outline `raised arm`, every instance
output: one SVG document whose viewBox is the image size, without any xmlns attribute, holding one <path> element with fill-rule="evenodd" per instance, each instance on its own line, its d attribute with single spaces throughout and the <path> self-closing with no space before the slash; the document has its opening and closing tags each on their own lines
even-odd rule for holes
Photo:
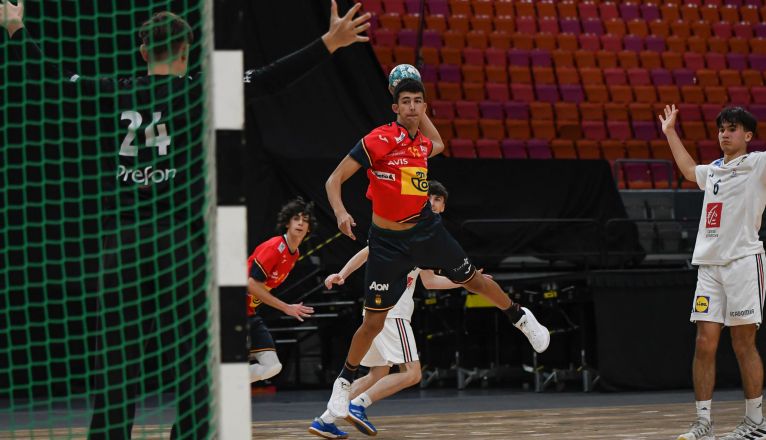
<svg viewBox="0 0 766 440">
<path fill-rule="evenodd" d="M 264 283 L 249 276 L 248 283 L 248 293 L 257 299 L 266 304 L 281 311 L 287 315 L 292 316 L 302 322 L 304 317 L 309 317 L 314 311 L 312 307 L 304 306 L 302 302 L 297 304 L 287 304 L 269 292 Z"/>
<path fill-rule="evenodd" d="M 0 25 L 6 29 L 11 38 L 16 32 L 24 27 L 23 19 L 24 15 L 24 0 L 17 0 L 17 5 L 13 5 L 9 0 L 0 0 Z"/>
<path fill-rule="evenodd" d="M 696 183 L 696 178 L 695 169 L 697 164 L 685 148 L 681 140 L 676 131 L 675 126 L 678 110 L 674 104 L 671 106 L 666 106 L 664 110 L 664 119 L 662 115 L 658 116 L 662 124 L 662 131 L 666 136 L 674 158 L 679 169 L 686 179 Z"/>
<path fill-rule="evenodd" d="M 29 36 L 24 24 L 24 0 L 18 0 L 15 6 L 8 0 L 0 0 L 0 26 L 6 29 L 12 42 L 17 43 L 11 45 L 9 49 L 12 58 L 19 63 L 29 63 L 40 62 L 46 74 L 51 78 L 60 78 L 64 84 L 77 84 L 70 87 L 65 87 L 71 94 L 80 91 L 90 94 L 99 91 L 99 86 L 104 90 L 110 90 L 114 88 L 114 81 L 110 79 L 90 80 L 85 80 L 76 73 L 65 68 L 46 61 L 44 55 L 33 39 Z"/>
<path fill-rule="evenodd" d="M 424 114 L 420 122 L 420 129 L 423 134 L 432 141 L 433 147 L 432 151 L 429 157 L 433 157 L 443 152 L 445 147 L 442 139 L 438 131 L 433 123 L 430 119 L 427 114 Z"/>
<path fill-rule="evenodd" d="M 356 241 L 356 239 L 351 228 L 356 225 L 352 216 L 346 210 L 342 200 L 341 186 L 347 180 L 361 168 L 361 164 L 350 156 L 346 156 L 336 168 L 327 180 L 325 185 L 329 202 L 336 217 L 338 226 L 341 232 Z"/>
<path fill-rule="evenodd" d="M 367 13 L 355 18 L 354 17 L 361 7 L 361 3 L 356 3 L 342 18 L 338 14 L 336 1 L 332 0 L 329 30 L 320 38 L 306 46 L 266 66 L 245 71 L 244 82 L 249 84 L 256 97 L 271 95 L 279 92 L 308 73 L 340 48 L 345 47 L 357 42 L 368 42 L 370 38 L 361 34 L 370 27 L 369 21 L 371 14 Z"/>
</svg>

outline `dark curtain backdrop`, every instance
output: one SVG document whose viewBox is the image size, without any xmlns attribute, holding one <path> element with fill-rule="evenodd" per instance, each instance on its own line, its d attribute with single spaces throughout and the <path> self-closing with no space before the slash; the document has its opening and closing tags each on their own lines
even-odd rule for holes
<svg viewBox="0 0 766 440">
<path fill-rule="evenodd" d="M 325 201 L 322 191 L 324 181 L 331 171 L 331 163 L 336 162 L 365 134 L 373 128 L 391 119 L 390 96 L 386 87 L 386 78 L 381 70 L 370 45 L 358 43 L 337 51 L 330 60 L 322 63 L 284 91 L 275 91 L 276 95 L 261 99 L 247 98 L 246 119 L 247 146 L 244 157 L 233 166 L 233 173 L 226 178 L 233 189 L 243 184 L 248 206 L 249 248 L 274 233 L 275 215 L 281 205 L 294 195 L 303 195 L 317 201 Z M 326 32 L 329 26 L 330 0 L 314 1 L 247 2 L 244 10 L 245 34 L 245 64 L 247 68 L 262 66 L 306 45 Z M 322 225 L 313 241 L 335 233 L 334 220 L 325 215 L 320 218 Z M 344 14 L 353 3 L 346 0 L 338 0 L 339 14 Z M 313 158 L 326 160 L 312 167 Z"/>
</svg>

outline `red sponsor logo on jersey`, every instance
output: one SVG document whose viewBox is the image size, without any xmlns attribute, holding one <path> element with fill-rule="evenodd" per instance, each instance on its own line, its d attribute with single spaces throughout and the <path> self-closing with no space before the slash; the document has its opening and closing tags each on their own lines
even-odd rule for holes
<svg viewBox="0 0 766 440">
<path fill-rule="evenodd" d="M 414 280 L 414 278 L 410 276 L 408 276 L 407 279 L 407 283 L 406 287 L 408 288 L 411 287 L 412 284 Z"/>
<path fill-rule="evenodd" d="M 721 226 L 722 204 L 721 202 L 717 202 L 713 203 L 708 203 L 706 210 L 706 228 L 718 228 Z"/>
</svg>

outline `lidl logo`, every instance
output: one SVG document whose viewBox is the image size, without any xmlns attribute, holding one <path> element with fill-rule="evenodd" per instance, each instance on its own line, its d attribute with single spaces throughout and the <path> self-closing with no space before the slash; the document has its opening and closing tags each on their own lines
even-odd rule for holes
<svg viewBox="0 0 766 440">
<path fill-rule="evenodd" d="M 709 309 L 709 304 L 710 296 L 697 296 L 695 300 L 694 307 L 695 312 L 700 313 L 708 313 Z"/>
</svg>

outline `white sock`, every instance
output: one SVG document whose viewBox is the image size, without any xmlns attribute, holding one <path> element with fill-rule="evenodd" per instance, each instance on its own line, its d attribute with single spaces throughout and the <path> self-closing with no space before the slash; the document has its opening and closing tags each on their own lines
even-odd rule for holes
<svg viewBox="0 0 766 440">
<path fill-rule="evenodd" d="M 746 399 L 746 417 L 750 418 L 754 423 L 759 424 L 763 421 L 762 404 L 762 396 L 758 397 L 753 399 Z"/>
<path fill-rule="evenodd" d="M 326 410 L 319 418 L 326 424 L 332 424 L 335 422 L 336 418 L 330 414 L 329 410 Z"/>
<path fill-rule="evenodd" d="M 365 393 L 361 394 L 351 401 L 351 403 L 358 406 L 362 406 L 365 408 L 369 407 L 373 402 L 371 398 Z"/>
<path fill-rule="evenodd" d="M 711 414 L 712 400 L 708 400 L 704 401 L 696 401 L 697 417 L 705 419 L 709 422 L 711 421 Z"/>
</svg>

